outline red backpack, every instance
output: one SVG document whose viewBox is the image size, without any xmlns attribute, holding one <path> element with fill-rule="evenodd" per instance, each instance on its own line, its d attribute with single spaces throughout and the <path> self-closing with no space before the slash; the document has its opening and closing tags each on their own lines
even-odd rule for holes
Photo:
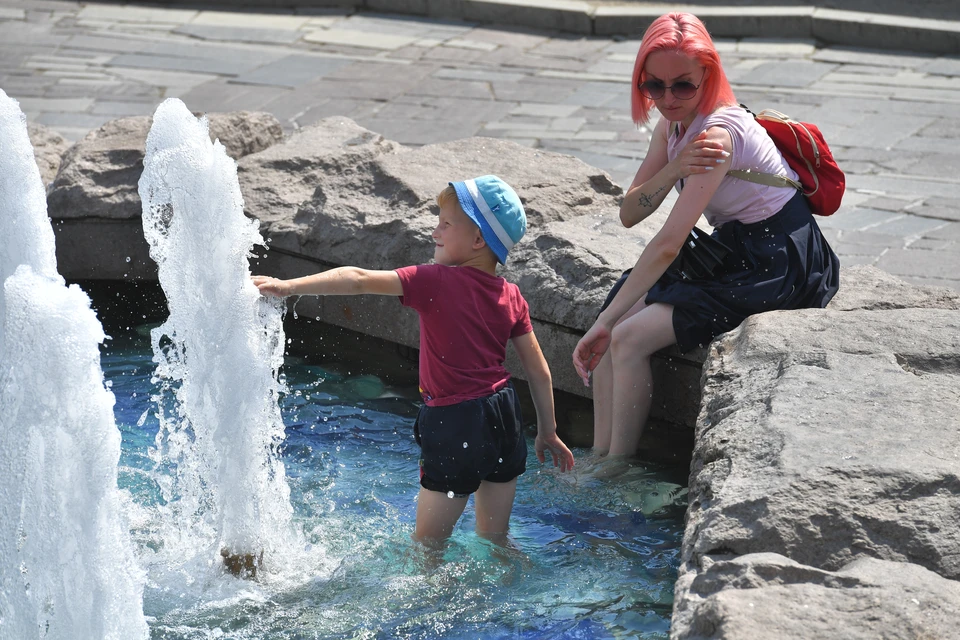
<svg viewBox="0 0 960 640">
<path fill-rule="evenodd" d="M 791 186 L 801 191 L 807 199 L 812 213 L 827 217 L 836 212 L 840 206 L 845 187 L 845 175 L 837 164 L 818 127 L 810 123 L 799 122 L 780 112 L 767 109 L 753 115 L 759 125 L 764 128 L 784 157 L 787 163 L 799 176 L 799 183 L 783 176 L 752 171 L 732 170 L 727 173 L 741 179 L 770 186 Z"/>
</svg>

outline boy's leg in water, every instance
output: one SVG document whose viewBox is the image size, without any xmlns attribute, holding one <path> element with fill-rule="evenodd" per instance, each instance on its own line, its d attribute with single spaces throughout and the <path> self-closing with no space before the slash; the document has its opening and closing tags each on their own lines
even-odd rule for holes
<svg viewBox="0 0 960 640">
<path fill-rule="evenodd" d="M 475 494 L 476 532 L 481 536 L 501 545 L 506 542 L 509 525 L 509 521 L 516 492 L 517 478 L 506 483 L 483 481 Z"/>
<path fill-rule="evenodd" d="M 414 537 L 417 541 L 423 542 L 434 541 L 443 541 L 450 536 L 467 503 L 468 496 L 460 497 L 450 497 L 445 493 L 426 489 L 421 487 L 419 493 L 416 514 L 416 523 Z"/>
</svg>

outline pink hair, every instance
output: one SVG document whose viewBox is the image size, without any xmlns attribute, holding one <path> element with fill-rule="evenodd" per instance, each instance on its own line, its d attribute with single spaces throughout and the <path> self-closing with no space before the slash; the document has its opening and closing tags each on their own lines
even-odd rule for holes
<svg viewBox="0 0 960 640">
<path fill-rule="evenodd" d="M 706 69 L 706 76 L 702 82 L 699 111 L 704 114 L 712 112 L 719 106 L 737 105 L 736 99 L 721 65 L 719 55 L 705 25 L 691 13 L 670 13 L 657 18 L 645 31 L 637 56 L 632 76 L 631 95 L 631 108 L 633 121 L 639 125 L 649 120 L 649 114 L 654 102 L 641 94 L 638 88 L 648 56 L 659 51 L 667 51 L 681 53 L 695 60 Z"/>
</svg>

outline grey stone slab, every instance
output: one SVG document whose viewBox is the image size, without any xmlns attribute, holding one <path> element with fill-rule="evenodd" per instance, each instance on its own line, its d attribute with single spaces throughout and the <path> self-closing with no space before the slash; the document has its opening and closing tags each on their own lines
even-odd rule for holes
<svg viewBox="0 0 960 640">
<path fill-rule="evenodd" d="M 947 221 L 922 217 L 915 215 L 906 215 L 901 217 L 887 221 L 882 222 L 870 228 L 873 231 L 903 237 L 921 237 L 925 234 L 947 225 Z"/>
<path fill-rule="evenodd" d="M 141 69 L 135 69 L 118 67 L 110 70 L 121 80 L 127 79 L 113 90 L 105 90 L 97 94 L 102 96 L 111 95 L 117 96 L 124 95 L 131 96 L 140 94 L 145 95 L 163 95 L 178 96 L 189 91 L 195 87 L 219 78 L 218 76 L 208 74 L 154 70 L 148 73 Z"/>
<path fill-rule="evenodd" d="M 149 115 L 153 113 L 157 105 L 154 100 L 146 101 L 122 101 L 98 100 L 93 105 L 89 112 L 93 114 L 107 116 L 111 118 L 116 118 L 141 115 Z"/>
<path fill-rule="evenodd" d="M 899 71 L 895 74 L 889 75 L 865 74 L 848 71 L 845 67 L 823 76 L 823 83 L 843 84 L 860 82 L 871 85 L 892 87 L 899 90 L 906 90 L 904 97 L 910 98 L 914 90 L 943 90 L 954 92 L 960 89 L 960 78 L 934 76 L 910 71 Z"/>
<path fill-rule="evenodd" d="M 960 223 L 956 222 L 951 222 L 945 226 L 926 233 L 924 237 L 937 239 L 941 239 L 955 241 L 960 241 Z"/>
<path fill-rule="evenodd" d="M 525 50 L 529 50 L 545 42 L 550 37 L 546 34 L 539 34 L 527 29 L 506 26 L 501 29 L 498 24 L 497 28 L 479 26 L 471 29 L 468 34 L 471 39 Z"/>
<path fill-rule="evenodd" d="M 78 113 L 66 113 L 49 112 L 40 114 L 34 121 L 54 128 L 59 131 L 70 128 L 75 129 L 85 129 L 89 130 L 97 128 L 113 118 L 109 116 L 105 115 Z"/>
<path fill-rule="evenodd" d="M 149 49 L 149 46 L 145 47 L 141 44 L 128 38 L 94 36 L 81 33 L 70 36 L 66 41 L 65 46 L 73 49 L 85 51 L 126 53 L 131 51 Z"/>
<path fill-rule="evenodd" d="M 255 66 L 248 63 L 238 62 L 228 59 L 195 58 L 136 54 L 123 54 L 115 57 L 106 65 L 110 67 L 122 67 L 140 69 L 148 69 L 181 71 L 230 76 L 236 76 L 249 71 Z"/>
<path fill-rule="evenodd" d="M 912 205 L 917 204 L 917 199 L 911 198 L 904 199 L 885 196 L 882 196 L 869 199 L 862 203 L 863 207 L 898 213 L 904 213 L 906 209 Z"/>
<path fill-rule="evenodd" d="M 549 118 L 559 118 L 571 116 L 581 110 L 580 105 L 558 104 L 547 104 L 536 102 L 524 102 L 510 109 L 510 114 L 520 116 L 525 115 Z"/>
<path fill-rule="evenodd" d="M 834 64 L 790 60 L 792 61 L 780 61 L 761 65 L 742 76 L 738 82 L 745 84 L 793 87 L 808 87 L 836 68 Z"/>
<path fill-rule="evenodd" d="M 442 45 L 426 50 L 423 55 L 423 59 L 435 64 L 440 63 L 452 64 L 469 63 L 487 64 L 489 52 L 481 50 L 458 47 L 451 47 Z"/>
<path fill-rule="evenodd" d="M 960 280 L 948 278 L 921 277 L 901 275 L 900 277 L 907 282 L 915 285 L 924 286 L 931 286 L 948 288 L 956 291 L 960 291 Z"/>
<path fill-rule="evenodd" d="M 956 101 L 940 102 L 921 100 L 914 100 L 898 99 L 886 103 L 882 105 L 883 109 L 891 113 L 936 117 L 945 117 L 947 118 L 956 117 L 958 111 L 958 107 Z"/>
<path fill-rule="evenodd" d="M 927 63 L 918 67 L 918 71 L 931 74 L 956 77 L 960 77 L 960 57 L 941 57 Z"/>
<path fill-rule="evenodd" d="M 873 209 L 860 208 L 847 212 L 839 212 L 831 216 L 818 219 L 818 224 L 823 228 L 827 228 L 847 231 L 854 230 L 862 230 L 873 227 L 882 222 L 890 221 L 903 216 L 899 214 Z"/>
<path fill-rule="evenodd" d="M 925 238 L 921 238 L 909 243 L 908 248 L 915 250 L 945 251 L 960 252 L 960 245 L 955 241 L 941 239 Z"/>
<path fill-rule="evenodd" d="M 269 110 L 267 106 L 290 95 L 291 91 L 283 87 L 236 84 L 220 79 L 204 83 L 190 89 L 179 96 L 191 109 L 204 112 L 217 111 L 221 112 L 243 110 Z"/>
<path fill-rule="evenodd" d="M 326 78 L 310 86 L 322 91 L 329 97 L 337 98 L 371 100 L 384 102 L 394 99 L 407 92 L 413 95 L 440 95 L 442 88 L 435 83 L 440 81 L 429 80 L 418 82 L 413 82 L 400 78 L 396 78 L 391 81 L 368 78 L 359 78 L 354 80 L 335 78 Z M 478 91 L 477 99 L 483 99 L 488 92 Z"/>
<path fill-rule="evenodd" d="M 438 78 L 490 82 L 496 81 L 505 82 L 519 82 L 530 76 L 526 74 L 518 72 L 504 72 L 491 69 L 478 69 L 474 68 L 462 69 L 440 68 L 432 72 L 432 76 Z"/>
<path fill-rule="evenodd" d="M 904 172 L 907 176 L 919 176 L 925 178 L 940 178 L 954 182 L 959 186 L 958 166 L 960 166 L 960 147 L 952 154 L 943 154 L 937 153 L 924 155 L 915 163 L 909 166 Z"/>
<path fill-rule="evenodd" d="M 832 145 L 878 148 L 884 149 L 895 146 L 902 140 L 909 137 L 930 124 L 933 119 L 906 115 L 874 114 L 867 114 L 857 126 L 844 129 L 831 138 L 829 142 Z"/>
<path fill-rule="evenodd" d="M 398 49 L 409 45 L 416 41 L 415 37 L 385 34 L 351 30 L 338 28 L 336 29 L 324 29 L 310 31 L 302 37 L 304 41 L 314 43 L 346 46 L 364 49 L 389 50 Z"/>
<path fill-rule="evenodd" d="M 556 36 L 541 43 L 532 49 L 533 53 L 540 56 L 583 59 L 595 59 L 601 55 L 608 42 L 606 38 L 579 38 L 556 33 Z"/>
<path fill-rule="evenodd" d="M 877 262 L 877 267 L 895 275 L 931 278 L 956 279 L 960 271 L 960 253 L 955 252 L 902 249 L 892 249 L 884 254 Z"/>
<path fill-rule="evenodd" d="M 462 80 L 450 80 L 430 77 L 422 80 L 409 89 L 406 93 L 413 96 L 455 96 L 463 98 L 482 100 L 494 100 L 494 95 L 488 83 Z"/>
<path fill-rule="evenodd" d="M 52 34 L 42 25 L 38 25 L 27 22 L 15 21 L 0 22 L 0 42 L 5 47 L 11 47 L 15 45 L 23 45 L 48 47 L 52 50 L 61 45 L 68 39 L 69 35 Z"/>
<path fill-rule="evenodd" d="M 232 81 L 236 83 L 265 85 L 283 87 L 298 87 L 328 75 L 350 64 L 349 60 L 311 56 L 290 55 L 248 72 L 237 75 Z"/>
<path fill-rule="evenodd" d="M 361 125 L 373 131 L 377 131 L 387 138 L 405 144 L 430 144 L 471 137 L 479 135 L 481 124 L 477 123 L 474 129 L 466 129 L 461 122 L 449 122 L 441 120 L 391 120 L 376 117 L 358 121 Z"/>
<path fill-rule="evenodd" d="M 27 111 L 46 112 L 85 112 L 93 106 L 94 100 L 88 97 L 80 98 L 39 98 L 26 97 L 17 99 L 20 105 L 21 110 Z"/>
<path fill-rule="evenodd" d="M 382 106 L 363 101 L 344 99 L 327 99 L 296 114 L 287 120 L 281 119 L 281 121 L 295 128 L 301 128 L 309 126 L 325 118 L 340 116 L 346 116 L 357 122 L 365 121 L 377 115 L 377 108 Z"/>
<path fill-rule="evenodd" d="M 954 139 L 943 137 L 932 137 L 916 135 L 898 141 L 895 147 L 898 150 L 913 152 L 918 152 L 922 154 L 933 153 L 951 155 L 957 151 L 958 142 Z"/>
<path fill-rule="evenodd" d="M 486 54 L 483 58 L 483 64 L 500 66 L 506 68 L 526 68 L 541 71 L 551 70 L 558 71 L 585 72 L 592 65 L 594 61 L 586 61 L 576 58 L 560 58 L 539 56 L 513 47 L 501 47 L 495 51 Z"/>
<path fill-rule="evenodd" d="M 897 195 L 903 197 L 917 197 L 934 195 L 948 197 L 957 194 L 957 185 L 947 182 L 913 179 L 908 176 L 904 176 L 892 174 L 860 175 L 846 175 L 847 181 L 847 189 L 869 191 L 877 193 L 885 193 Z"/>
<path fill-rule="evenodd" d="M 927 217 L 955 221 L 960 221 L 960 199 L 953 197 L 943 197 L 933 196 L 924 199 L 922 205 L 911 208 L 911 213 Z"/>
<path fill-rule="evenodd" d="M 906 242 L 904 238 L 898 235 L 892 235 L 878 231 L 878 227 L 872 227 L 867 230 L 835 230 L 837 242 L 845 244 L 848 248 L 859 249 L 849 251 L 853 253 L 878 254 L 884 249 L 892 247 L 904 247 Z"/>
<path fill-rule="evenodd" d="M 602 75 L 618 76 L 624 78 L 630 78 L 633 70 L 634 62 L 627 62 L 615 61 L 607 59 L 603 59 L 594 64 L 587 67 L 586 70 L 588 73 Z"/>
<path fill-rule="evenodd" d="M 954 117 L 942 117 L 938 118 L 922 129 L 919 133 L 921 136 L 937 138 L 948 138 L 956 141 L 960 140 L 960 118 Z M 955 153 L 960 154 L 960 147 Z"/>
<path fill-rule="evenodd" d="M 487 52 L 495 51 L 500 46 L 495 44 L 466 38 L 454 38 L 443 41 L 428 41 L 435 42 L 437 46 L 441 45 L 452 48 L 459 48 Z M 425 41 L 419 41 L 421 44 Z"/>
<path fill-rule="evenodd" d="M 189 24 L 200 26 L 235 27 L 251 29 L 266 29 L 282 31 L 298 31 L 311 21 L 310 16 L 297 15 L 288 11 L 265 11 L 259 8 L 256 12 L 202 11 L 191 20 Z"/>
<path fill-rule="evenodd" d="M 579 86 L 563 100 L 560 104 L 573 104 L 586 107 L 604 107 L 609 105 L 613 102 L 622 98 L 628 91 L 624 86 L 610 83 L 590 82 Z"/>
<path fill-rule="evenodd" d="M 185 35 L 205 40 L 256 43 L 283 44 L 289 44 L 297 41 L 301 35 L 298 31 L 256 28 L 234 27 L 225 27 L 210 25 L 200 25 L 190 24 L 173 29 L 174 33 Z"/>
<path fill-rule="evenodd" d="M 376 33 L 435 38 L 443 39 L 461 36 L 469 32 L 474 28 L 475 24 L 461 21 L 434 19 L 395 15 L 389 15 L 373 13 L 353 14 L 341 22 L 345 28 Z"/>
<path fill-rule="evenodd" d="M 531 103 L 538 102 L 546 104 L 568 104 L 572 106 L 581 106 L 575 102 L 567 102 L 567 98 L 575 92 L 574 87 L 568 84 L 540 78 L 532 78 L 519 82 L 493 82 L 493 92 L 497 100 L 519 103 Z"/>
<path fill-rule="evenodd" d="M 900 68 L 918 68 L 934 59 L 934 54 L 905 53 L 836 46 L 829 46 L 817 51 L 812 57 L 816 61 L 823 62 L 853 64 L 859 64 Z"/>
<path fill-rule="evenodd" d="M 188 22 L 196 16 L 198 12 L 194 10 L 182 10 L 167 8 L 139 7 L 132 5 L 106 5 L 90 4 L 82 8 L 78 14 L 78 18 L 82 19 L 105 20 L 110 21 L 145 22 L 149 23 L 158 22 L 183 23 Z"/>
<path fill-rule="evenodd" d="M 545 132 L 550 128 L 550 122 L 543 119 L 537 119 L 526 117 L 515 117 L 500 121 L 495 121 L 487 122 L 484 126 L 484 131 L 505 131 L 509 132 L 514 131 Z"/>
</svg>

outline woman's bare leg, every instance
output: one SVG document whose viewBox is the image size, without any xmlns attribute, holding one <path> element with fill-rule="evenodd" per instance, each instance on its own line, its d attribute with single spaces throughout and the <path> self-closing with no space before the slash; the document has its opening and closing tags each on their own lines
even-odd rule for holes
<svg viewBox="0 0 960 640">
<path fill-rule="evenodd" d="M 652 402 L 653 381 L 650 363 L 651 354 L 677 342 L 672 322 L 673 306 L 657 303 L 646 307 L 614 328 L 610 349 L 607 355 L 611 356 L 613 376 L 612 393 L 612 422 L 609 455 L 634 455 L 647 420 Z"/>
<path fill-rule="evenodd" d="M 592 377 L 594 416 L 594 435 L 593 454 L 600 456 L 607 455 L 610 451 L 613 420 L 614 359 L 612 355 L 613 344 L 610 350 L 604 356 L 597 367 L 593 372 Z M 636 303 L 630 310 L 622 316 L 615 326 L 616 327 L 646 308 L 645 298 Z"/>
</svg>

